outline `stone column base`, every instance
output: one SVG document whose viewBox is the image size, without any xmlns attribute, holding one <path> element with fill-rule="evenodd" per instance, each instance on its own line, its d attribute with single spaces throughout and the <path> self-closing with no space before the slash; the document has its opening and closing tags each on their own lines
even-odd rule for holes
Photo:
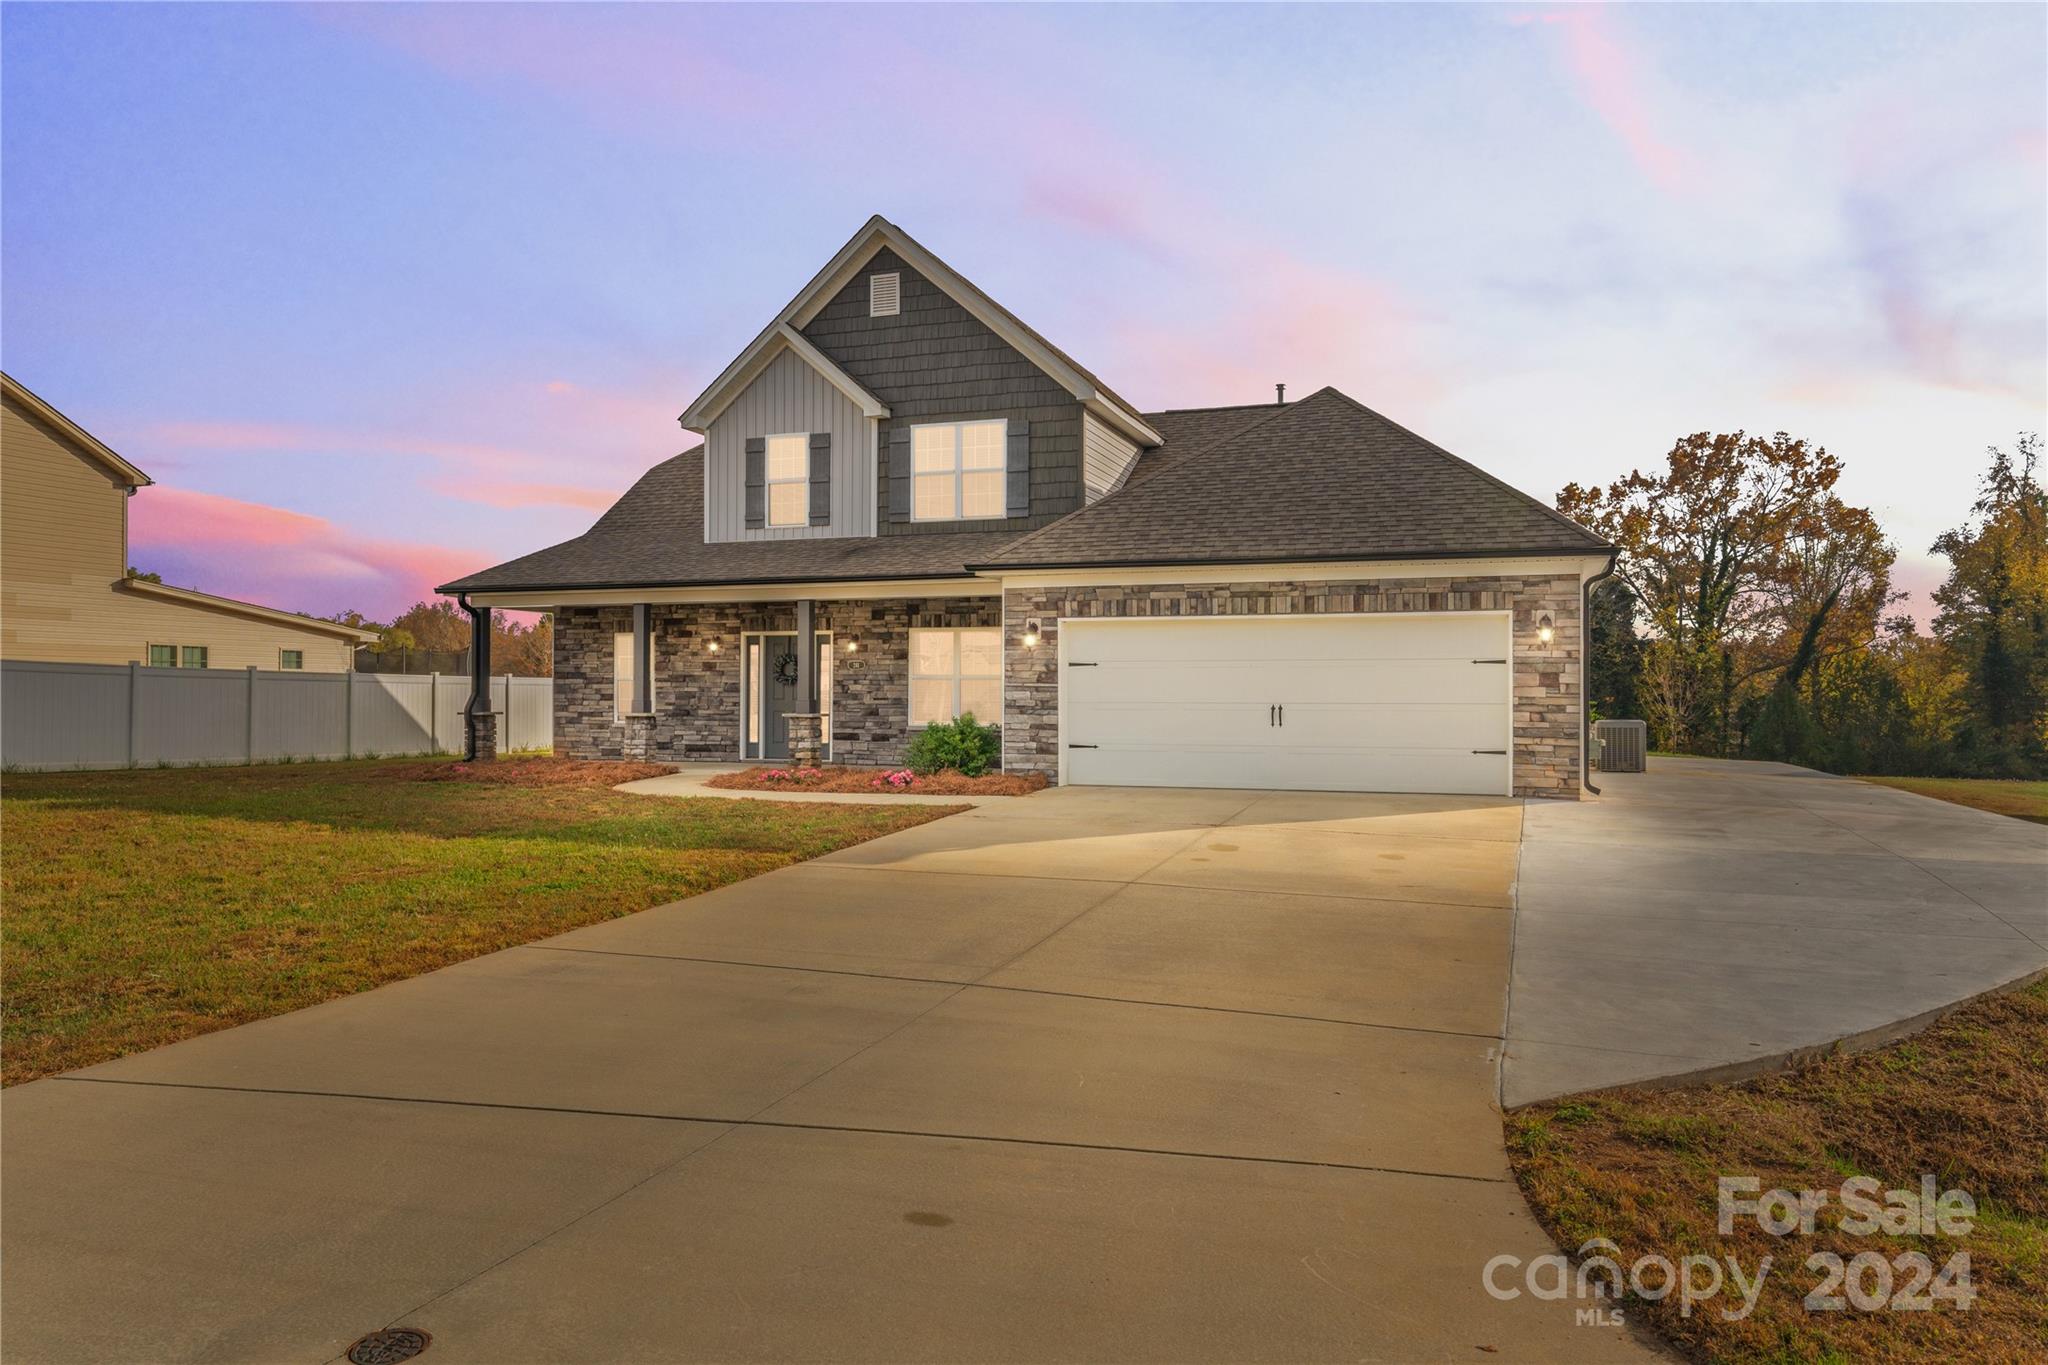
<svg viewBox="0 0 2048 1365">
<path fill-rule="evenodd" d="M 466 729 L 465 755 L 469 761 L 488 762 L 495 761 L 498 754 L 498 717 L 496 713 L 465 713 Z"/>
<path fill-rule="evenodd" d="M 624 759 L 642 761 L 652 760 L 655 752 L 655 717 L 651 714 L 630 714 L 625 718 L 622 745 L 622 755 Z"/>
<path fill-rule="evenodd" d="M 798 767 L 814 767 L 819 765 L 823 747 L 822 715 L 815 713 L 785 713 L 784 718 L 787 724 L 787 732 L 792 764 Z"/>
</svg>

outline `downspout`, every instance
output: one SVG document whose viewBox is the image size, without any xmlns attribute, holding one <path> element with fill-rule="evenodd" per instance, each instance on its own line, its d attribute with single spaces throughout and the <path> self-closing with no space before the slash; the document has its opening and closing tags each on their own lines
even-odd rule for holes
<svg viewBox="0 0 2048 1365">
<path fill-rule="evenodd" d="M 1591 647 L 1590 634 L 1590 592 L 1594 586 L 1614 575 L 1618 559 L 1617 555 L 1610 557 L 1604 571 L 1582 581 L 1580 626 L 1581 630 L 1581 746 L 1582 784 L 1587 791 L 1595 795 L 1602 794 L 1601 789 L 1592 782 L 1590 760 L 1591 723 L 1590 718 Z"/>
<path fill-rule="evenodd" d="M 471 696 L 464 708 L 464 758 L 468 763 L 477 759 L 476 729 L 471 717 L 490 713 L 491 699 L 489 690 L 490 608 L 472 606 L 466 593 L 459 593 L 455 595 L 459 606 L 469 618 L 471 626 L 470 668 Z"/>
</svg>

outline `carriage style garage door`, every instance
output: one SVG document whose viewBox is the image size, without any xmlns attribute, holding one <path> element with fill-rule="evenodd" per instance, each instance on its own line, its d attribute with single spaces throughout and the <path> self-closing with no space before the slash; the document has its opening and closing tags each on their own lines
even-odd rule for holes
<svg viewBox="0 0 2048 1365">
<path fill-rule="evenodd" d="M 1183 618 L 1134 620 L 1068 619 L 1061 621 L 1061 740 L 1066 782 L 1081 785 L 1186 786 L 1508 795 L 1511 790 L 1510 624 L 1506 612 Z"/>
</svg>

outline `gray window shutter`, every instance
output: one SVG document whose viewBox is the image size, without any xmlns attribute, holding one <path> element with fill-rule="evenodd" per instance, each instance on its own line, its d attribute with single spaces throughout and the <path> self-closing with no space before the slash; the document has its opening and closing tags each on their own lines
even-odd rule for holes
<svg viewBox="0 0 2048 1365">
<path fill-rule="evenodd" d="M 891 428 L 889 436 L 888 473 L 888 516 L 891 521 L 906 522 L 911 521 L 911 432 L 908 426 Z"/>
<path fill-rule="evenodd" d="M 1009 517 L 1029 516 L 1030 510 L 1029 421 L 1014 417 L 1009 419 L 1006 456 L 1006 512 Z"/>
<path fill-rule="evenodd" d="M 745 440 L 745 525 L 747 529 L 762 529 L 765 524 L 765 437 L 750 437 Z"/>
<path fill-rule="evenodd" d="M 809 504 L 808 521 L 813 527 L 830 524 L 831 433 L 814 433 L 810 435 L 809 454 Z"/>
</svg>

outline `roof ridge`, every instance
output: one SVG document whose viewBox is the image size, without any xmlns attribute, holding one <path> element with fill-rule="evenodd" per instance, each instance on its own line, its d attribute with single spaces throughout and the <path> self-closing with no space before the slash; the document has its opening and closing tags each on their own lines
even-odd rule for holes
<svg viewBox="0 0 2048 1365">
<path fill-rule="evenodd" d="M 1218 405 L 1177 409 L 1159 409 L 1139 415 L 1155 416 L 1234 411 L 1247 411 L 1265 408 L 1279 408 L 1288 406 L 1285 402 L 1275 403 L 1263 402 L 1257 403 Z"/>
<path fill-rule="evenodd" d="M 1275 418 L 1295 412 L 1324 393 L 1335 393 L 1334 388 L 1325 387 L 1294 403 L 1272 406 L 1272 414 L 1191 450 L 1180 461 L 1138 483 L 1128 481 L 1108 494 L 1024 535 L 1004 547 L 1001 553 L 1006 554 L 1025 547 L 1034 540 L 1072 521 L 1134 492 L 1159 487 L 1204 464 L 1204 457 L 1221 447 L 1270 424 Z"/>
<path fill-rule="evenodd" d="M 1597 546 L 1609 549 L 1615 548 L 1613 544 L 1558 511 L 1554 507 L 1454 453 L 1336 388 L 1330 386 L 1318 392 L 1328 392 L 1360 411 L 1417 441 L 1497 487 L 1510 493 L 1537 508 L 1554 520 L 1589 537 Z"/>
</svg>

